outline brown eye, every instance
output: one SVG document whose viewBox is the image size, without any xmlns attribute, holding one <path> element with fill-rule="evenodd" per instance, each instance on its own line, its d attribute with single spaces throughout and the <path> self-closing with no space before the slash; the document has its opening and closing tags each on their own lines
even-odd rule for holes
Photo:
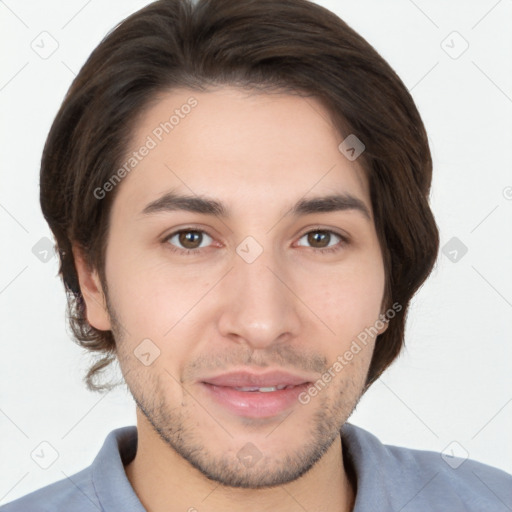
<svg viewBox="0 0 512 512">
<path fill-rule="evenodd" d="M 349 238 L 329 229 L 315 229 L 304 234 L 300 237 L 300 241 L 305 238 L 309 248 L 315 250 L 315 252 L 322 254 L 333 253 L 340 251 L 350 244 Z M 300 246 L 305 244 L 298 243 Z"/>
<path fill-rule="evenodd" d="M 198 232 L 194 231 L 189 231 L 187 232 L 180 232 L 178 235 L 178 239 L 180 243 L 185 248 L 190 249 L 194 249 L 199 247 L 202 239 L 202 234 Z"/>
<path fill-rule="evenodd" d="M 314 247 L 321 248 L 328 246 L 330 241 L 331 237 L 330 233 L 323 231 L 318 231 L 314 232 L 307 233 L 307 239 L 310 244 Z"/>
<path fill-rule="evenodd" d="M 332 247 L 338 244 L 339 242 L 345 240 L 342 236 L 328 230 L 315 230 L 307 233 L 302 236 L 301 240 L 305 238 L 312 249 L 323 249 L 328 247 Z"/>
<path fill-rule="evenodd" d="M 181 230 L 170 235 L 166 240 L 178 249 L 187 250 L 197 250 L 205 246 L 201 244 L 206 240 L 207 243 L 209 238 L 211 244 L 212 238 L 204 232 L 199 230 Z"/>
</svg>

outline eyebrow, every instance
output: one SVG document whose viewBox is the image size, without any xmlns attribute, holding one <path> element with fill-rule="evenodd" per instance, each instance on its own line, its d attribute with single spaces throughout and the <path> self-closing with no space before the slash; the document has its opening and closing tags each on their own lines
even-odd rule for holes
<svg viewBox="0 0 512 512">
<path fill-rule="evenodd" d="M 170 192 L 147 204 L 141 212 L 143 216 L 157 213 L 173 211 L 187 211 L 202 214 L 210 215 L 221 218 L 229 218 L 231 215 L 228 208 L 222 203 L 211 198 L 196 196 L 180 195 Z M 319 213 L 323 213 L 339 211 L 355 211 L 360 213 L 368 220 L 372 220 L 370 212 L 365 203 L 360 199 L 348 193 L 336 194 L 308 199 L 300 199 L 284 216 L 298 216 Z"/>
</svg>

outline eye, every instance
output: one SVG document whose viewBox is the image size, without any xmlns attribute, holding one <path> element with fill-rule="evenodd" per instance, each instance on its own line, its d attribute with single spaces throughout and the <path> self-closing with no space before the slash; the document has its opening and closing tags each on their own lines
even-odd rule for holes
<svg viewBox="0 0 512 512">
<path fill-rule="evenodd" d="M 204 231 L 199 229 L 186 228 L 172 233 L 163 239 L 163 243 L 167 244 L 172 251 L 184 254 L 198 254 L 211 245 L 213 238 Z M 301 236 L 299 241 L 305 238 L 311 249 L 321 253 L 337 252 L 350 242 L 348 238 L 331 230 L 323 229 L 316 229 L 308 232 Z"/>
<path fill-rule="evenodd" d="M 164 239 L 164 242 L 168 242 L 171 246 L 172 250 L 180 251 L 185 253 L 194 252 L 198 253 L 202 249 L 208 246 L 213 240 L 207 233 L 201 230 L 191 229 L 184 229 L 179 231 L 172 233 Z M 204 241 L 207 244 L 202 245 Z"/>
<path fill-rule="evenodd" d="M 348 239 L 341 235 L 330 230 L 316 229 L 304 234 L 299 240 L 305 239 L 312 249 L 315 249 L 321 252 L 335 252 L 339 250 L 348 243 Z"/>
</svg>

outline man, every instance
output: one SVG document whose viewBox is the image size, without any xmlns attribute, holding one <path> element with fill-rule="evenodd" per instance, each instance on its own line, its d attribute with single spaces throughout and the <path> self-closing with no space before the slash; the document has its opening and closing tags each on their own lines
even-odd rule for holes
<svg viewBox="0 0 512 512">
<path fill-rule="evenodd" d="M 382 445 L 373 435 L 346 422 L 362 395 L 400 353 L 409 301 L 433 268 L 439 246 L 437 226 L 428 204 L 432 166 L 425 129 L 412 99 L 397 75 L 365 41 L 331 12 L 303 0 L 201 0 L 195 4 L 182 0 L 160 0 L 126 19 L 98 46 L 75 79 L 51 129 L 44 152 L 41 171 L 41 207 L 57 241 L 75 337 L 85 347 L 101 355 L 85 377 L 90 389 L 102 389 L 101 373 L 115 357 L 137 405 L 137 426 L 112 431 L 91 467 L 2 507 L 2 511 L 164 511 L 277 510 L 284 511 L 451 510 L 498 511 L 512 507 L 512 476 L 471 460 L 452 470 L 438 454 Z"/>
</svg>

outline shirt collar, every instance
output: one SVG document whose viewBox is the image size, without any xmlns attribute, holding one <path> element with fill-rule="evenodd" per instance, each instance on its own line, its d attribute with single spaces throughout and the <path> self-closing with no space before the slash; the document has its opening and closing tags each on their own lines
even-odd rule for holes
<svg viewBox="0 0 512 512">
<path fill-rule="evenodd" d="M 100 451 L 94 460 L 92 466 L 92 478 L 94 487 L 104 512 L 115 512 L 122 510 L 133 512 L 146 512 L 130 483 L 123 467 L 134 459 L 137 447 L 137 429 L 134 425 L 117 429 L 109 433 Z"/>
</svg>

